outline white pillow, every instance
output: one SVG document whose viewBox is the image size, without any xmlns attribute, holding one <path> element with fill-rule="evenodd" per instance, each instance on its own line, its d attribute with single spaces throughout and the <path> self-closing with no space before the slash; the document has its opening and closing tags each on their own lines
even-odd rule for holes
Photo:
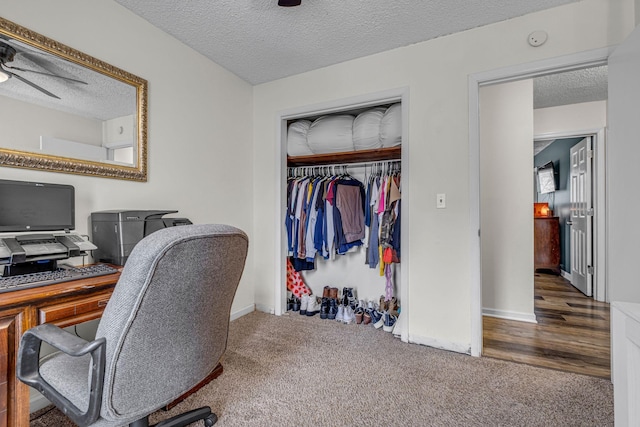
<svg viewBox="0 0 640 427">
<path fill-rule="evenodd" d="M 341 152 L 348 152 L 354 150 L 352 131 L 354 116 L 345 114 L 341 115 L 323 116 L 317 119 L 311 124 L 307 137 L 308 144 L 311 150 L 315 154 L 321 154 Z"/>
<path fill-rule="evenodd" d="M 308 120 L 299 120 L 289 124 L 287 135 L 287 152 L 289 156 L 293 156 L 310 155 L 314 154 L 309 147 L 307 139 L 308 132 L 312 122 Z"/>
<path fill-rule="evenodd" d="M 380 130 L 380 139 L 383 147 L 391 147 L 401 145 L 402 139 L 402 127 L 401 104 L 397 103 L 390 106 L 386 111 L 381 121 Z"/>
<path fill-rule="evenodd" d="M 353 141 L 355 150 L 359 150 L 374 149 L 382 147 L 382 143 L 380 139 L 380 129 L 381 121 L 385 113 L 385 109 L 380 107 L 376 107 L 362 113 L 357 116 L 353 123 Z"/>
</svg>

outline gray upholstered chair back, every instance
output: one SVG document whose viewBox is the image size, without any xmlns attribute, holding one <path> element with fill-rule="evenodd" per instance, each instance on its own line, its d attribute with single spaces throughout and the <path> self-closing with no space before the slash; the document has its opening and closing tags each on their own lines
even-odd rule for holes
<svg viewBox="0 0 640 427">
<path fill-rule="evenodd" d="M 248 245 L 247 236 L 238 229 L 223 225 L 190 225 L 163 229 L 148 236 L 135 247 L 130 256 L 99 324 L 96 337 L 106 337 L 106 365 L 104 391 L 101 416 L 112 421 L 137 415 L 142 417 L 178 397 L 207 376 L 217 365 L 226 348 L 231 306 L 244 266 Z"/>
</svg>

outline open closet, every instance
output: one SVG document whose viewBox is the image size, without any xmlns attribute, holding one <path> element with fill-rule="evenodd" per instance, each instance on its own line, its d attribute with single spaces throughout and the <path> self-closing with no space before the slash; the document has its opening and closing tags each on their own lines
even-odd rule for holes
<svg viewBox="0 0 640 427">
<path fill-rule="evenodd" d="M 293 270 L 310 292 L 320 300 L 329 288 L 337 289 L 339 303 L 346 305 L 345 290 L 350 288 L 354 306 L 385 305 L 378 310 L 389 309 L 392 300 L 402 312 L 401 277 L 402 241 L 401 237 L 402 217 L 402 131 L 404 127 L 401 102 L 395 102 L 313 115 L 302 115 L 286 119 L 286 207 L 283 211 L 283 217 L 288 271 Z M 395 328 L 394 334 L 401 335 L 400 328 Z"/>
</svg>

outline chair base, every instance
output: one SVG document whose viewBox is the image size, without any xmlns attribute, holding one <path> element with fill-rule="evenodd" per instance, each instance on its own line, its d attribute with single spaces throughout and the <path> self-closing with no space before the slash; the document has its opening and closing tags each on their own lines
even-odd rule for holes
<svg viewBox="0 0 640 427">
<path fill-rule="evenodd" d="M 196 409 L 178 415 L 166 420 L 160 422 L 152 427 L 184 427 L 196 421 L 203 420 L 206 427 L 211 427 L 217 422 L 217 418 L 216 414 L 212 413 L 210 407 L 204 407 Z M 149 427 L 148 416 L 129 424 L 129 427 Z"/>
</svg>

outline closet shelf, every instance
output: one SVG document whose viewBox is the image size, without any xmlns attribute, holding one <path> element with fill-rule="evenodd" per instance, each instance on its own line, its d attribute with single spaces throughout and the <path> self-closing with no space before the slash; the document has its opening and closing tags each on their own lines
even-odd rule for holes
<svg viewBox="0 0 640 427">
<path fill-rule="evenodd" d="M 302 166 L 309 166 L 333 163 L 354 163 L 376 161 L 381 161 L 401 159 L 401 145 L 394 147 L 390 147 L 377 149 L 335 153 L 307 155 L 303 156 L 287 156 L 287 166 L 291 167 Z"/>
</svg>

